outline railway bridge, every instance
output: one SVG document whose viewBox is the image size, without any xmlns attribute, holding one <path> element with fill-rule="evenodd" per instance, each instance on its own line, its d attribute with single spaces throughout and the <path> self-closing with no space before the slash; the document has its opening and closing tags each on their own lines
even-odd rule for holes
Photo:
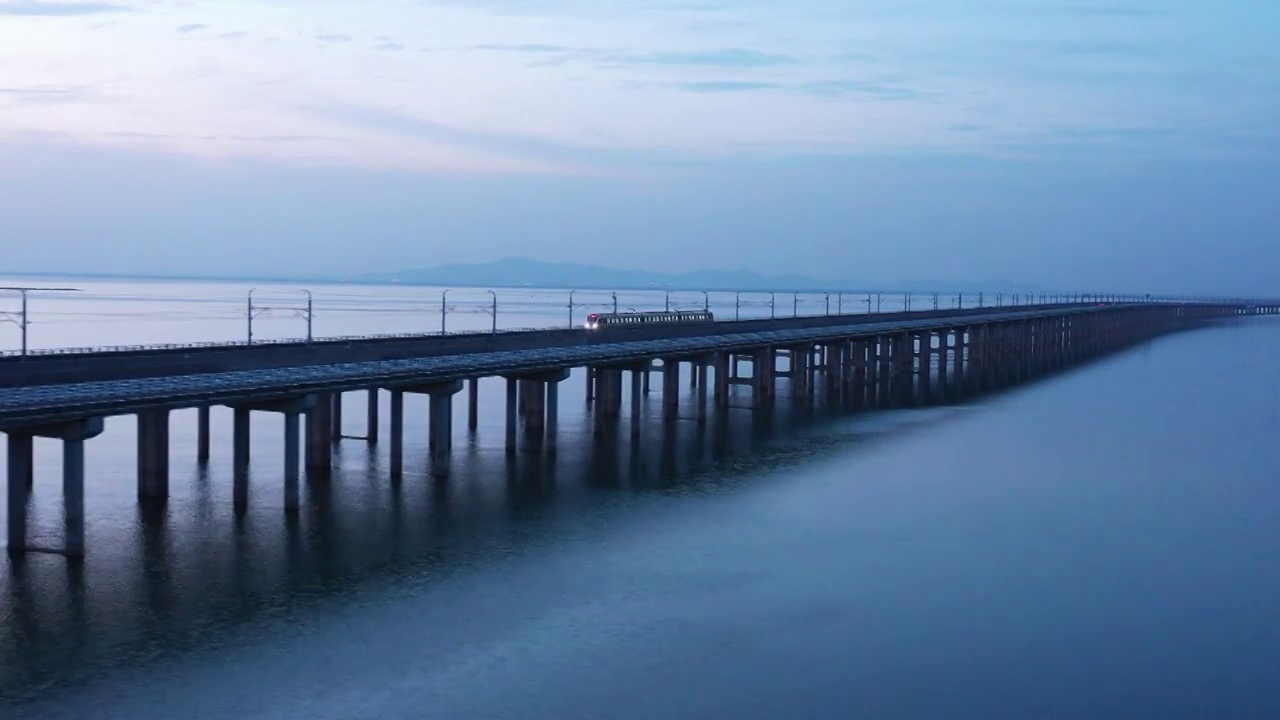
<svg viewBox="0 0 1280 720">
<path fill-rule="evenodd" d="M 76 558 L 84 554 L 85 443 L 102 433 L 106 417 L 134 414 L 137 419 L 137 490 L 140 498 L 166 498 L 169 491 L 169 417 L 172 410 L 197 409 L 197 461 L 209 462 L 211 406 L 233 408 L 233 501 L 238 511 L 247 505 L 252 413 L 278 415 L 284 439 L 283 489 L 286 512 L 298 511 L 300 471 L 326 473 L 332 466 L 334 444 L 342 438 L 343 394 L 357 392 L 367 397 L 366 443 L 383 441 L 378 419 L 384 396 L 389 405 L 390 470 L 394 479 L 403 472 L 405 394 L 428 396 L 430 473 L 440 479 L 449 477 L 454 398 L 467 389 L 469 426 L 477 426 L 478 384 L 483 377 L 504 380 L 506 451 L 555 454 L 560 384 L 584 367 L 594 430 L 604 442 L 622 424 L 638 437 L 651 373 L 660 372 L 662 420 L 674 421 L 680 413 L 681 374 L 687 370 L 696 422 L 729 410 L 735 387 L 745 386 L 751 412 L 771 412 L 784 388 L 786 403 L 812 403 L 819 397 L 853 409 L 908 407 L 922 403 L 954 402 L 1043 376 L 1162 334 L 1247 315 L 1280 314 L 1280 301 L 1108 302 L 1079 298 L 1049 304 L 854 315 L 839 315 L 590 331 L 575 329 L 434 336 L 416 335 L 252 345 L 138 348 L 0 357 L 0 428 L 7 436 L 8 548 L 11 554 L 29 551 L 26 510 L 34 478 L 33 438 L 61 440 L 65 524 L 63 547 L 53 550 Z M 630 382 L 629 418 L 623 418 L 623 388 Z"/>
</svg>

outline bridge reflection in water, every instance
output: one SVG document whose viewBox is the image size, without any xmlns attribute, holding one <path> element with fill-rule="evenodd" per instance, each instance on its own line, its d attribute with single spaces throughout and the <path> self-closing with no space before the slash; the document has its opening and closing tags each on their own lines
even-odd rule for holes
<svg viewBox="0 0 1280 720">
<path fill-rule="evenodd" d="M 911 407 L 938 401 L 951 402 L 1038 377 L 1161 334 L 1256 311 L 1255 307 L 1236 304 L 1135 303 L 912 313 L 862 320 L 823 318 L 817 326 L 733 333 L 733 325 L 695 329 L 681 337 L 563 344 L 512 350 L 407 356 L 339 363 L 326 353 L 308 352 L 308 362 L 241 370 L 193 372 L 189 364 L 231 363 L 197 352 L 158 362 L 151 356 L 31 360 L 17 369 L 32 381 L 0 388 L 0 428 L 7 433 L 7 536 L 10 555 L 49 550 L 79 559 L 86 551 L 85 443 L 105 431 L 104 417 L 136 414 L 137 494 L 144 501 L 162 501 L 170 496 L 171 411 L 195 407 L 197 461 L 209 462 L 213 404 L 228 406 L 232 414 L 233 506 L 243 514 L 249 502 L 253 412 L 283 416 L 283 509 L 299 511 L 303 420 L 308 474 L 328 474 L 333 468 L 336 447 L 345 436 L 343 418 L 349 389 L 367 393 L 364 437 L 371 446 L 379 441 L 384 388 L 390 396 L 388 474 L 394 479 L 404 475 L 405 397 L 424 394 L 429 403 L 429 473 L 439 479 L 452 475 L 455 394 L 468 387 L 467 429 L 478 429 L 480 380 L 498 375 L 505 389 L 504 450 L 514 456 L 522 450 L 553 458 L 559 450 L 560 383 L 585 366 L 594 435 L 605 436 L 621 425 L 625 377 L 630 381 L 628 425 L 633 438 L 643 434 L 644 407 L 656 361 L 662 375 L 661 418 L 668 425 L 681 419 L 681 368 L 688 368 L 695 422 L 708 423 L 712 397 L 717 414 L 733 410 L 735 385 L 747 385 L 751 414 L 769 417 L 776 408 L 780 376 L 788 379 L 791 404 L 838 403 L 860 408 Z M 61 547 L 32 542 L 28 531 L 37 437 L 61 441 L 64 533 Z M 242 354 L 239 361 L 261 364 L 263 356 Z"/>
<path fill-rule="evenodd" d="M 123 664 L 140 671 L 184 652 L 212 652 L 253 632 L 262 619 L 298 613 L 340 595 L 371 593 L 405 575 L 446 577 L 533 552 L 563 536 L 567 523 L 580 535 L 586 522 L 601 535 L 652 493 L 699 494 L 834 448 L 810 436 L 836 418 L 848 418 L 849 404 L 829 398 L 812 405 L 787 405 L 770 414 L 735 412 L 713 414 L 704 424 L 691 417 L 694 403 L 686 399 L 675 422 L 648 422 L 638 437 L 622 424 L 599 435 L 589 413 L 568 413 L 556 456 L 528 452 L 514 457 L 482 442 L 483 425 L 458 452 L 449 480 L 432 478 L 425 444 L 412 444 L 412 459 L 398 478 L 389 474 L 387 453 L 356 443 L 339 443 L 332 472 L 308 474 L 302 485 L 301 513 L 283 513 L 274 493 L 238 513 L 225 501 L 231 478 L 217 453 L 211 466 L 185 465 L 190 476 L 174 484 L 170 500 L 135 502 L 127 513 L 122 495 L 99 497 L 108 522 L 89 526 L 94 550 L 85 562 L 69 562 L 57 555 L 29 554 L 4 578 L 4 622 L 0 624 L 0 698 L 33 699 L 61 687 L 83 682 Z M 863 423 L 841 433 L 842 446 L 852 437 L 874 437 L 897 425 L 904 417 L 894 412 L 862 414 Z M 175 423 L 175 447 L 193 447 L 193 423 Z M 663 414 L 659 403 L 646 404 L 642 419 Z M 938 411 L 926 411 L 920 421 L 939 418 Z"/>
</svg>

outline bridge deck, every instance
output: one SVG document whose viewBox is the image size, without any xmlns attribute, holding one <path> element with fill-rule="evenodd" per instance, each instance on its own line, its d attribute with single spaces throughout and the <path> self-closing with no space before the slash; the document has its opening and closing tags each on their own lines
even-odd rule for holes
<svg viewBox="0 0 1280 720">
<path fill-rule="evenodd" d="M 416 384 L 470 377 L 526 373 L 596 364 L 620 364 L 662 357 L 687 357 L 712 352 L 916 330 L 941 329 L 970 323 L 1042 318 L 1117 309 L 1114 305 L 1105 308 L 1029 309 L 970 316 L 940 317 L 886 322 L 867 319 L 835 326 L 587 344 L 506 351 L 475 352 L 425 357 L 230 371 L 103 381 L 0 388 L 0 425 L 54 422 L 89 416 L 122 414 L 150 408 L 174 407 L 288 397 L 307 392 Z"/>
</svg>

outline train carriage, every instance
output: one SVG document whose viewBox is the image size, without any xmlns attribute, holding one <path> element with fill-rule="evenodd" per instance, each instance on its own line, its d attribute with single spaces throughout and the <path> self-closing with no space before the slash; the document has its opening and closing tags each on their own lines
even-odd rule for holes
<svg viewBox="0 0 1280 720">
<path fill-rule="evenodd" d="M 630 328 L 685 324 L 696 324 L 714 322 L 714 314 L 709 310 L 698 310 L 696 311 L 669 311 L 610 313 L 591 313 L 587 315 L 585 326 L 586 330 L 598 330 L 616 328 Z"/>
</svg>

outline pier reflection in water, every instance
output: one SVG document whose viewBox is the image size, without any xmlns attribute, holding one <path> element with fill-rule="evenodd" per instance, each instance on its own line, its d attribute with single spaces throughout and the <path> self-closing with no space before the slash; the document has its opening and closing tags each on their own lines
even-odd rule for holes
<svg viewBox="0 0 1280 720">
<path fill-rule="evenodd" d="M 271 433 L 256 434 L 248 511 L 234 512 L 229 464 L 230 411 L 214 410 L 213 462 L 203 467 L 195 462 L 194 412 L 175 414 L 171 439 L 174 467 L 171 496 L 166 502 L 138 501 L 133 495 L 131 423 L 112 420 L 100 445 L 88 486 L 90 555 L 82 562 L 36 553 L 10 565 L 0 640 L 0 697 L 33 697 L 78 682 L 119 664 L 158 663 L 185 651 L 215 649 L 261 619 L 302 612 L 307 605 L 403 574 L 447 577 L 482 563 L 526 553 L 557 536 L 561 523 L 594 524 L 606 533 L 611 516 L 652 493 L 696 494 L 713 491 L 763 466 L 791 463 L 824 450 L 805 434 L 850 411 L 835 401 L 802 408 L 783 402 L 770 414 L 737 407 L 698 423 L 691 402 L 676 422 L 661 422 L 660 395 L 645 401 L 642 434 L 633 437 L 625 419 L 595 435 L 579 381 L 566 384 L 557 454 L 549 457 L 533 445 L 510 457 L 504 451 L 502 417 L 486 418 L 455 447 L 453 478 L 432 479 L 426 443 L 406 441 L 406 470 L 398 481 L 389 472 L 386 448 L 348 439 L 337 446 L 332 475 L 305 478 L 302 513 L 283 513 Z M 31 513 L 34 535 L 57 532 L 57 496 L 38 481 Z M 882 433 L 902 417 L 918 417 L 920 413 L 867 413 L 853 435 Z M 425 439 L 426 402 L 406 401 L 406 436 Z M 481 403 L 502 401 L 503 387 L 498 380 L 481 384 Z M 38 447 L 40 468 L 56 467 L 56 447 Z"/>
</svg>

